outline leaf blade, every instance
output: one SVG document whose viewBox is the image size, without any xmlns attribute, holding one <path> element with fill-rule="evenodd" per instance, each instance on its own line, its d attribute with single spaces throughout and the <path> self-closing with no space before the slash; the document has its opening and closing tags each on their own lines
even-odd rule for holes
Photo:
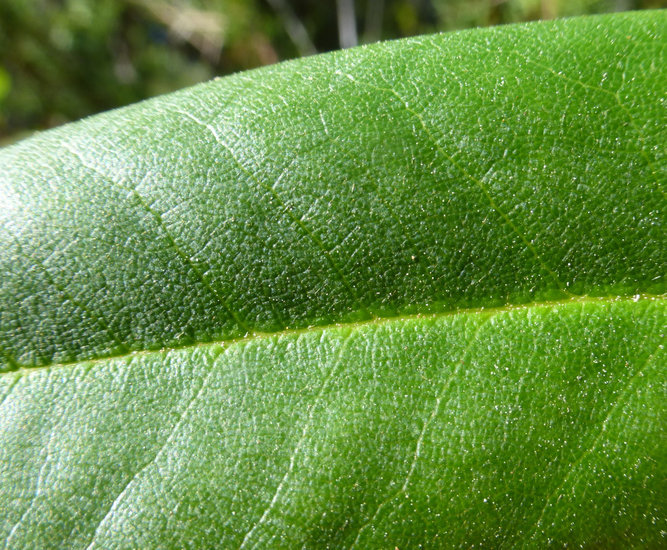
<svg viewBox="0 0 667 550">
<path fill-rule="evenodd" d="M 659 100 L 664 88 L 665 12 L 599 17 L 418 38 L 314 58 L 235 76 L 71 125 L 0 151 L 0 271 L 0 439 L 0 538 L 7 547 L 268 547 L 336 547 L 433 546 L 660 545 L 665 515 L 664 299 L 664 113 Z"/>
<path fill-rule="evenodd" d="M 474 540 L 490 543 L 500 531 L 506 544 L 521 543 L 521 532 L 535 536 L 522 541 L 537 548 L 548 538 L 574 544 L 587 541 L 660 540 L 659 530 L 652 526 L 660 506 L 660 436 L 665 406 L 658 406 L 664 381 L 660 331 L 666 320 L 663 300 L 597 301 L 467 313 L 308 331 L 220 346 L 216 344 L 199 347 L 194 359 L 190 350 L 156 352 L 99 363 L 28 371 L 0 409 L 4 421 L 0 464 L 9 464 L 53 443 L 49 453 L 34 453 L 42 468 L 3 469 L 2 502 L 21 502 L 31 510 L 10 543 L 26 540 L 59 540 L 62 546 L 84 547 L 94 539 L 102 547 L 124 546 L 130 532 L 135 545 L 239 546 L 248 533 L 246 546 L 350 546 L 358 537 L 358 547 L 381 546 L 385 535 L 402 547 L 414 539 L 455 546 Z M 3 521 L 3 533 L 24 510 L 18 505 Z M 576 498 L 569 485 L 593 492 L 594 498 Z M 30 447 L 18 434 L 27 429 L 33 434 Z M 132 422 L 137 410 L 148 417 L 143 423 Z M 35 490 L 40 470 L 46 493 Z M 654 511 L 640 522 L 639 510 Z M 80 412 L 93 409 L 94 421 Z M 650 478 L 654 491 L 641 487 Z"/>
<path fill-rule="evenodd" d="M 8 318 L 1 328 L 5 355 L 24 366 L 74 361 L 125 352 L 233 338 L 252 332 L 431 311 L 558 299 L 571 295 L 627 295 L 664 292 L 664 239 L 658 230 L 664 205 L 664 129 L 655 125 L 665 118 L 657 98 L 664 86 L 664 63 L 644 69 L 650 55 L 664 53 L 664 11 L 512 27 L 415 39 L 301 61 L 218 81 L 57 130 L 3 151 L 2 193 L 12 207 L 4 210 L 2 269 L 9 274 L 0 296 Z M 641 85 L 633 100 L 632 120 L 617 98 Z M 639 140 L 637 128 L 653 129 Z"/>
</svg>

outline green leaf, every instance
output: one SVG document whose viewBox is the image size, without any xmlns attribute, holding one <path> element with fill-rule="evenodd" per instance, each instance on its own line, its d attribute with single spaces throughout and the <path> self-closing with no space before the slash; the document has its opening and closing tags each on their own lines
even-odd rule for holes
<svg viewBox="0 0 667 550">
<path fill-rule="evenodd" d="M 667 530 L 664 349 L 666 244 L 664 235 L 666 11 L 567 20 L 414 38 L 304 59 L 218 80 L 41 134 L 0 151 L 0 537 L 7 548 L 204 548 L 602 547 L 659 547 Z"/>
</svg>

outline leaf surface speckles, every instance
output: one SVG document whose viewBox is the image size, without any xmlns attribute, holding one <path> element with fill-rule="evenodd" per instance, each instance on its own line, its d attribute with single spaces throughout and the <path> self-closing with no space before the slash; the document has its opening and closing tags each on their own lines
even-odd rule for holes
<svg viewBox="0 0 667 550">
<path fill-rule="evenodd" d="M 413 38 L 304 59 L 229 77 L 49 131 L 0 151 L 0 540 L 5 548 L 239 548 L 578 547 L 658 547 L 667 531 L 665 447 L 665 239 L 664 234 L 666 13 L 662 11 L 585 18 Z"/>
</svg>

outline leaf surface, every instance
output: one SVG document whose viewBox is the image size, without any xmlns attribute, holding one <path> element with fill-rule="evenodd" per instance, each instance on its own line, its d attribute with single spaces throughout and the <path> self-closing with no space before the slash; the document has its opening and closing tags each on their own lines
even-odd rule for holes
<svg viewBox="0 0 667 550">
<path fill-rule="evenodd" d="M 218 80 L 41 134 L 0 152 L 0 506 L 0 538 L 7 547 L 235 547 L 244 548 L 544 546 L 655 547 L 665 532 L 664 280 L 665 82 L 665 12 L 643 12 L 420 37 L 305 59 Z"/>
</svg>

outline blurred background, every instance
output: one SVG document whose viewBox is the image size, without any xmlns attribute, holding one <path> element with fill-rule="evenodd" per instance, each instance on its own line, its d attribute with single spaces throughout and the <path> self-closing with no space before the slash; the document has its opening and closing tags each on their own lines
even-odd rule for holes
<svg viewBox="0 0 667 550">
<path fill-rule="evenodd" d="M 288 59 L 381 40 L 433 32 L 576 15 L 664 7 L 665 0 L 0 0 L 0 145 L 11 143 L 39 130 L 223 75 Z"/>
</svg>

